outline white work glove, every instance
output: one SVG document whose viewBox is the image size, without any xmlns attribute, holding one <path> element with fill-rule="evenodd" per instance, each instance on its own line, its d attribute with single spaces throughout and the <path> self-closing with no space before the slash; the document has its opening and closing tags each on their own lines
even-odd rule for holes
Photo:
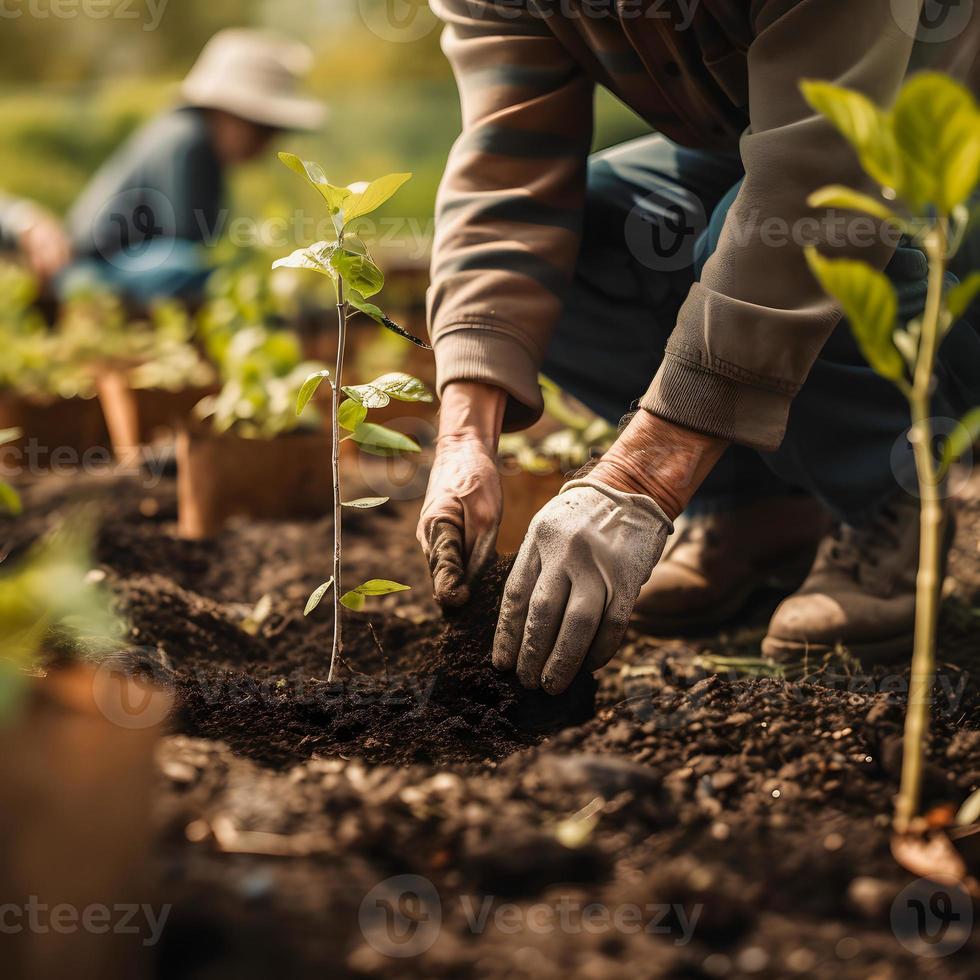
<svg viewBox="0 0 980 980">
<path fill-rule="evenodd" d="M 552 695 L 564 692 L 585 662 L 590 671 L 604 666 L 616 653 L 627 627 L 636 598 L 659 559 L 674 524 L 649 496 L 622 492 L 588 477 L 572 481 L 534 517 L 506 585 L 494 642 L 493 663 L 500 670 L 516 669 L 519 682 L 528 689 L 541 688 Z"/>
</svg>

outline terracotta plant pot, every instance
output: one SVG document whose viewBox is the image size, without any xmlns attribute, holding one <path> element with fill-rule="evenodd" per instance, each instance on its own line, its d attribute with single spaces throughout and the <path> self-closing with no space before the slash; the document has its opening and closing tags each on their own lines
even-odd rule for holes
<svg viewBox="0 0 980 980">
<path fill-rule="evenodd" d="M 142 906 L 152 909 L 155 923 L 164 912 L 144 876 L 153 830 L 150 812 L 154 748 L 171 705 L 168 694 L 110 669 L 73 665 L 36 680 L 19 714 L 0 729 L 0 892 L 8 906 L 1 953 L 4 980 L 69 976 L 86 980 L 127 980 L 148 975 L 149 936 Z M 132 922 L 143 924 L 140 936 L 112 928 L 124 913 L 120 906 L 137 906 Z"/>
<path fill-rule="evenodd" d="M 178 531 L 181 537 L 195 540 L 212 536 L 221 530 L 230 517 L 239 516 L 261 520 L 319 518 L 331 512 L 331 438 L 323 431 L 291 433 L 268 440 L 242 438 L 232 434 L 217 435 L 200 428 L 186 428 L 179 433 L 177 443 L 178 489 Z"/>
<path fill-rule="evenodd" d="M 517 551 L 524 539 L 530 522 L 540 509 L 558 493 L 568 478 L 560 471 L 541 474 L 524 471 L 511 472 L 506 468 L 517 464 L 505 461 L 501 479 L 503 492 L 503 514 L 497 541 L 497 549 L 500 554 L 510 554 Z"/>
<path fill-rule="evenodd" d="M 97 398 L 41 398 L 4 390 L 0 395 L 0 429 L 15 427 L 24 430 L 21 439 L 5 447 L 5 457 L 9 460 L 9 453 L 13 448 L 29 456 L 29 461 L 23 461 L 28 467 L 46 470 L 56 467 L 84 466 L 86 456 L 98 451 L 101 456 L 109 453 L 110 442 L 101 406 Z"/>
<path fill-rule="evenodd" d="M 189 417 L 195 405 L 206 396 L 214 392 L 214 388 L 191 387 L 173 391 L 157 388 L 139 389 L 131 388 L 125 371 L 109 371 L 99 379 L 99 397 L 114 452 L 121 458 L 135 447 L 152 444 L 156 439 L 172 440 Z"/>
</svg>

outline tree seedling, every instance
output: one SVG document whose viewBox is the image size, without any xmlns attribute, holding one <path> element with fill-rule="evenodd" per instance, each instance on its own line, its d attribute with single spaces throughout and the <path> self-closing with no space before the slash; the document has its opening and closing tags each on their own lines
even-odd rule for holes
<svg viewBox="0 0 980 980">
<path fill-rule="evenodd" d="M 980 273 L 975 272 L 954 289 L 944 290 L 947 265 L 962 243 L 971 220 L 969 204 L 980 181 L 980 111 L 970 91 L 939 73 L 922 73 L 906 83 L 891 110 L 881 110 L 860 93 L 818 81 L 803 82 L 803 93 L 814 109 L 826 116 L 854 147 L 864 170 L 882 187 L 880 196 L 871 196 L 840 185 L 815 191 L 809 201 L 812 207 L 860 211 L 891 224 L 923 249 L 928 259 L 928 290 L 924 313 L 904 327 L 897 323 L 898 301 L 894 287 L 883 273 L 861 261 L 827 259 L 811 248 L 806 252 L 811 269 L 826 291 L 838 301 L 870 366 L 897 386 L 909 401 L 912 423 L 909 436 L 913 449 L 921 502 L 919 564 L 916 587 L 914 645 L 906 720 L 901 786 L 896 803 L 895 828 L 900 835 L 909 833 L 919 810 L 924 756 L 935 671 L 935 650 L 940 598 L 943 522 L 942 492 L 950 466 L 980 438 L 980 408 L 969 410 L 935 456 L 930 404 L 937 350 L 944 337 L 980 293 Z"/>
<path fill-rule="evenodd" d="M 428 345 L 392 321 L 380 308 L 368 300 L 383 288 L 384 276 L 371 257 L 364 242 L 351 231 L 351 223 L 377 209 L 396 193 L 412 174 L 392 174 L 371 182 L 340 187 L 330 184 L 320 166 L 288 153 L 279 153 L 280 161 L 311 184 L 323 198 L 336 235 L 335 240 L 317 242 L 275 262 L 273 268 L 310 269 L 332 280 L 336 296 L 338 333 L 337 354 L 333 378 L 326 369 L 310 374 L 298 394 L 296 412 L 301 414 L 325 379 L 331 387 L 332 473 L 334 543 L 332 576 L 311 593 L 304 612 L 307 616 L 317 607 L 328 591 L 333 590 L 334 632 L 328 679 L 331 683 L 343 649 L 341 606 L 360 611 L 368 598 L 405 590 L 410 587 L 388 579 L 372 579 L 342 593 L 342 507 L 369 509 L 387 503 L 386 496 L 343 501 L 341 497 L 339 454 L 341 441 L 352 440 L 368 453 L 385 456 L 421 451 L 410 437 L 366 420 L 368 410 L 387 406 L 392 399 L 409 402 L 432 400 L 432 395 L 422 381 L 401 372 L 385 374 L 364 385 L 343 386 L 343 368 L 349 318 L 359 311 L 400 336 L 426 349 Z M 340 429 L 347 433 L 341 440 Z"/>
</svg>

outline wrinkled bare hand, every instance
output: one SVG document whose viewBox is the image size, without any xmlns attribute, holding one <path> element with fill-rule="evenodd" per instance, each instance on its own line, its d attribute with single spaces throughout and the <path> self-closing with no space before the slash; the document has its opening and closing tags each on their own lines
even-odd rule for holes
<svg viewBox="0 0 980 980">
<path fill-rule="evenodd" d="M 18 246 L 33 271 L 43 283 L 50 280 L 68 264 L 71 258 L 71 246 L 63 226 L 55 216 L 39 208 L 32 208 L 18 237 Z"/>
<path fill-rule="evenodd" d="M 474 432 L 441 434 L 437 442 L 437 451 L 416 535 L 430 566 L 435 597 L 442 605 L 459 606 L 469 600 L 469 585 L 493 556 L 502 510 L 501 483 L 494 456 L 486 442 Z"/>
</svg>

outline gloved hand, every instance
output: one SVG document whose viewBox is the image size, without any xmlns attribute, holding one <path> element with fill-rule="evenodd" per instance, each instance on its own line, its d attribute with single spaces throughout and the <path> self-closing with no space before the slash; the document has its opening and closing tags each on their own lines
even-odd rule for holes
<svg viewBox="0 0 980 980">
<path fill-rule="evenodd" d="M 460 606 L 469 600 L 469 585 L 493 556 L 502 510 L 502 488 L 496 462 L 484 440 L 472 434 L 443 434 L 437 439 L 435 459 L 417 530 L 417 538 L 429 563 L 435 598 L 445 606 Z"/>
<path fill-rule="evenodd" d="M 494 642 L 493 663 L 500 670 L 516 669 L 521 685 L 558 695 L 567 688 L 584 663 L 593 671 L 603 666 L 617 653 L 638 594 L 660 557 L 668 535 L 673 531 L 672 521 L 651 497 L 615 489 L 589 476 L 571 482 L 534 517 L 507 583 Z"/>
</svg>

